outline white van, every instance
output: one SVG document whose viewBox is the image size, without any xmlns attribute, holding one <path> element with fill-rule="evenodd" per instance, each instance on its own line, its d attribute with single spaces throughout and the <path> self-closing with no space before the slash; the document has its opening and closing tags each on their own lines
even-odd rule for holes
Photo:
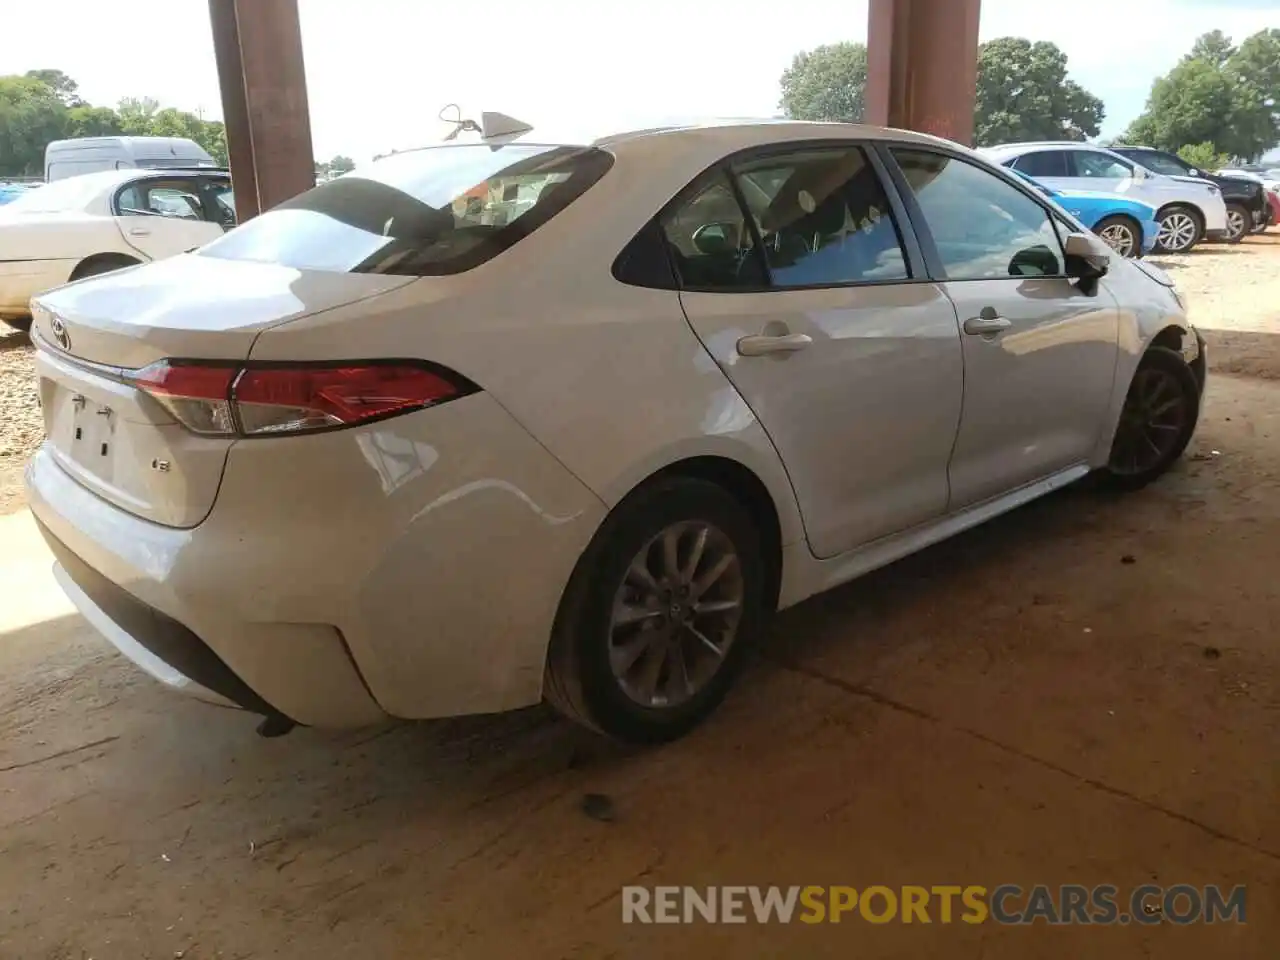
<svg viewBox="0 0 1280 960">
<path fill-rule="evenodd" d="M 129 168 L 172 168 L 217 167 L 215 160 L 194 141 L 186 138 L 113 136 L 79 138 L 53 141 L 47 145 L 45 156 L 45 181 L 50 182 L 86 173 Z"/>
</svg>

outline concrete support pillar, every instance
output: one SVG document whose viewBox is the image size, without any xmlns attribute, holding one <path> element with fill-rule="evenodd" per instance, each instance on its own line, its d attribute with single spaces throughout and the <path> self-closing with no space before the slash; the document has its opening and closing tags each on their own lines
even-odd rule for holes
<svg viewBox="0 0 1280 960">
<path fill-rule="evenodd" d="M 209 0 L 210 12 L 238 217 L 241 222 L 314 186 L 314 164 L 305 73 L 296 0 Z"/>
<path fill-rule="evenodd" d="M 870 0 L 868 52 L 867 123 L 926 132 L 966 144 L 972 144 L 977 75 L 977 51 L 981 0 Z"/>
</svg>

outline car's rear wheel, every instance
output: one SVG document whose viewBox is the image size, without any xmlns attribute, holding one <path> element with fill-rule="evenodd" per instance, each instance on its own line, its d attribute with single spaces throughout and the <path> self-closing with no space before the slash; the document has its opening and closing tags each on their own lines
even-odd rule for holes
<svg viewBox="0 0 1280 960">
<path fill-rule="evenodd" d="M 699 479 L 670 476 L 637 491 L 614 510 L 579 561 L 560 607 L 543 685 L 547 700 L 564 715 L 611 737 L 628 742 L 655 743 L 678 738 L 713 711 L 727 691 L 745 655 L 759 635 L 765 619 L 765 574 L 758 532 L 746 508 L 718 485 Z"/>
<path fill-rule="evenodd" d="M 1186 206 L 1172 206 L 1160 212 L 1158 220 L 1160 227 L 1157 242 L 1159 249 L 1168 253 L 1184 253 L 1189 251 L 1200 242 L 1204 233 L 1203 221 L 1198 212 Z"/>
<path fill-rule="evenodd" d="M 1252 219 L 1249 213 L 1243 205 L 1236 203 L 1228 203 L 1227 208 L 1227 228 L 1225 239 L 1227 243 L 1234 244 L 1239 243 L 1250 231 L 1252 224 Z"/>
<path fill-rule="evenodd" d="M 1117 427 L 1105 474 L 1111 485 L 1125 489 L 1135 489 L 1145 486 L 1165 473 L 1183 453 L 1196 427 L 1200 409 L 1200 389 L 1194 373 L 1178 352 L 1164 347 L 1151 347 L 1143 358 L 1131 382 Z"/>
<path fill-rule="evenodd" d="M 1095 232 L 1117 252 L 1123 257 L 1132 258 L 1139 256 L 1142 250 L 1141 228 L 1134 220 L 1121 215 L 1106 217 L 1095 226 Z"/>
</svg>

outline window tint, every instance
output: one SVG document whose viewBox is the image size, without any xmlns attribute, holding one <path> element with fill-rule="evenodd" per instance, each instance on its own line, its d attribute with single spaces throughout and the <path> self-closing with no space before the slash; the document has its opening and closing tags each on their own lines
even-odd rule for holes
<svg viewBox="0 0 1280 960">
<path fill-rule="evenodd" d="M 772 284 L 779 287 L 901 280 L 910 276 L 899 236 L 880 179 L 860 148 L 813 150 L 759 159 L 734 166 L 737 183 L 760 237 Z"/>
<path fill-rule="evenodd" d="M 1074 151 L 1072 155 L 1075 167 L 1076 177 L 1108 179 L 1124 179 L 1132 176 L 1132 168 L 1122 160 L 1103 153 L 1091 151 Z"/>
<path fill-rule="evenodd" d="M 268 211 L 201 249 L 197 255 L 280 264 L 298 269 L 422 276 L 452 274 L 471 269 L 501 253 L 559 213 L 602 177 L 612 165 L 612 157 L 601 149 L 527 144 L 490 145 L 466 144 L 427 148 L 395 154 L 320 185 Z"/>
<path fill-rule="evenodd" d="M 662 218 L 662 230 L 682 285 L 689 288 L 726 290 L 765 287 L 766 280 L 762 262 L 751 230 L 726 174 L 717 170 L 699 180 Z"/>
<path fill-rule="evenodd" d="M 1127 155 L 1145 167 L 1157 173 L 1174 176 L 1184 176 L 1188 174 L 1191 166 L 1182 164 L 1178 159 L 1153 151 L 1135 151 Z"/>
<path fill-rule="evenodd" d="M 1061 151 L 1042 151 L 1021 156 L 1013 163 L 1013 168 L 1031 177 L 1064 177 L 1069 176 L 1066 154 Z"/>
<path fill-rule="evenodd" d="M 1013 276 L 1062 276 L 1064 263 L 1061 245 L 1048 213 L 1030 197 L 992 173 L 970 163 L 943 155 L 897 148 L 893 152 L 916 197 L 949 280 L 992 279 Z"/>
</svg>

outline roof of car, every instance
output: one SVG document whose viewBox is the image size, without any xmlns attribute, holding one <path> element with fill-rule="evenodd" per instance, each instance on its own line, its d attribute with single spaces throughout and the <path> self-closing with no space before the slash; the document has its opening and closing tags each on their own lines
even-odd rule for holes
<svg viewBox="0 0 1280 960">
<path fill-rule="evenodd" d="M 711 118 L 665 119 L 652 125 L 621 128 L 592 121 L 579 121 L 567 124 L 538 125 L 519 137 L 494 139 L 491 143 L 557 144 L 608 148 L 640 140 L 721 137 L 728 152 L 749 132 L 771 131 L 779 141 L 824 138 L 879 140 L 886 139 L 953 146 L 950 142 L 918 132 L 844 122 L 800 121 L 783 118 Z M 479 136 L 460 136 L 454 143 L 458 145 L 486 143 Z M 446 145 L 438 142 L 397 150 L 397 154 Z M 747 142 L 758 142 L 758 137 L 745 136 Z"/>
<path fill-rule="evenodd" d="M 992 147 L 981 148 L 980 152 L 990 155 L 1001 156 L 1015 156 L 1035 150 L 1047 148 L 1066 150 L 1089 150 L 1107 152 L 1112 148 L 1089 142 L 1071 141 L 1033 141 L 1017 143 L 1005 144 Z"/>
</svg>

